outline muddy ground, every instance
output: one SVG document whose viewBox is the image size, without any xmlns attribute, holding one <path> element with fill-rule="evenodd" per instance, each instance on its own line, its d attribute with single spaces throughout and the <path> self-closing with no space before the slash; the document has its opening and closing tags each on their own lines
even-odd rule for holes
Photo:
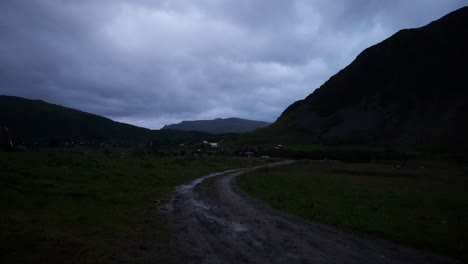
<svg viewBox="0 0 468 264">
<path fill-rule="evenodd" d="M 170 219 L 173 235 L 171 246 L 180 263 L 308 263 L 399 263 L 431 264 L 436 263 L 459 263 L 459 262 L 429 253 L 407 248 L 396 244 L 364 235 L 342 231 L 333 227 L 307 221 L 274 209 L 240 191 L 234 184 L 237 176 L 252 169 L 241 169 L 212 174 L 199 178 L 192 182 L 178 187 L 171 202 L 163 206 L 160 210 Z M 280 166 L 290 162 L 286 161 L 266 166 Z"/>
</svg>

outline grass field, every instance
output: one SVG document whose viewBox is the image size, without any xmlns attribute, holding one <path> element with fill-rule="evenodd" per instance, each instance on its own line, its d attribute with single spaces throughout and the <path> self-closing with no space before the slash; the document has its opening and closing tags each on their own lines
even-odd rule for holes
<svg viewBox="0 0 468 264">
<path fill-rule="evenodd" d="M 287 148 L 296 151 L 334 151 L 339 150 L 344 151 L 342 150 L 353 151 L 367 151 L 372 150 L 372 148 L 368 146 L 364 145 L 331 145 L 333 146 L 314 144 L 316 145 L 310 144 L 311 145 L 304 144 L 300 144 L 298 145 L 288 145 Z"/>
<path fill-rule="evenodd" d="M 170 263 L 172 259 L 168 247 L 169 235 L 165 219 L 157 215 L 155 202 L 168 199 L 174 187 L 188 180 L 211 172 L 234 168 L 253 166 L 257 162 L 224 158 L 187 159 L 183 160 L 171 158 L 147 159 L 126 158 L 122 159 L 110 157 L 56 154 L 24 153 L 0 153 L 0 208 L 1 212 L 0 225 L 0 263 Z"/>
<path fill-rule="evenodd" d="M 468 262 L 468 172 L 461 165 L 427 164 L 415 164 L 399 170 L 390 164 L 365 164 L 323 163 L 312 161 L 301 161 L 288 166 L 277 168 L 266 168 L 239 177 L 237 183 L 241 189 L 281 210 L 283 210 L 310 220 L 337 226 L 344 229 L 362 232 L 399 242 L 414 247 L 452 256 Z"/>
</svg>

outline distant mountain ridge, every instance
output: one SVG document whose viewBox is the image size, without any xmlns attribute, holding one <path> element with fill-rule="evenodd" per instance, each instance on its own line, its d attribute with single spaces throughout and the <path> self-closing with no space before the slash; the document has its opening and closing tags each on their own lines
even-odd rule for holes
<svg viewBox="0 0 468 264">
<path fill-rule="evenodd" d="M 127 142 L 144 142 L 148 136 L 149 129 L 139 127 L 114 121 L 104 117 L 65 107 L 58 105 L 52 104 L 39 100 L 32 100 L 19 97 L 2 95 L 0 98 L 0 124 L 9 128 L 11 135 L 25 139 L 44 141 L 52 139 L 63 140 L 67 139 L 100 140 Z"/>
<path fill-rule="evenodd" d="M 420 28 L 402 30 L 382 42 L 363 51 L 353 62 L 331 78 L 306 98 L 296 102 L 287 108 L 273 125 L 254 134 L 251 138 L 281 141 L 317 143 L 352 144 L 390 144 L 427 146 L 431 145 L 461 147 L 468 146 L 468 80 L 468 7 L 464 7 L 447 15 L 440 19 Z"/>
<path fill-rule="evenodd" d="M 190 131 L 199 131 L 208 133 L 212 134 L 235 133 L 244 133 L 251 132 L 255 130 L 260 128 L 264 128 L 272 124 L 271 123 L 262 121 L 258 121 L 236 118 L 227 118 L 225 119 L 219 118 L 212 120 L 206 120 L 184 121 L 178 124 L 174 124 L 163 126 L 162 130 L 168 129 Z"/>
<path fill-rule="evenodd" d="M 117 143 L 129 146 L 140 146 L 148 144 L 154 149 L 172 148 L 182 144 L 191 144 L 200 143 L 206 140 L 213 142 L 229 142 L 238 138 L 239 134 L 211 134 L 204 132 L 176 130 L 167 129 L 163 130 L 152 130 L 114 121 L 105 117 L 53 104 L 40 100 L 32 100 L 14 96 L 8 96 L 0 95 L 0 129 L 6 126 L 12 138 L 19 139 L 28 145 L 35 143 L 44 146 L 51 142 L 61 143 L 69 141 L 100 142 Z"/>
</svg>

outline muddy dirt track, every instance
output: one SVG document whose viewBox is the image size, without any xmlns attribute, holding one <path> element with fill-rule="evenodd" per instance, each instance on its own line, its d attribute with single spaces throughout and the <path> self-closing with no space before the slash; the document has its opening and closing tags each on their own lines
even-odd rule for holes
<svg viewBox="0 0 468 264">
<path fill-rule="evenodd" d="M 423 264 L 440 263 L 460 263 L 455 261 L 429 253 L 406 248 L 387 241 L 380 240 L 363 235 L 345 232 L 332 227 L 307 221 L 276 210 L 242 192 L 235 186 L 234 181 L 237 176 L 253 169 L 242 169 L 212 174 L 199 178 L 188 184 L 179 186 L 176 190 L 173 200 L 164 206 L 163 210 L 170 219 L 174 235 L 171 246 L 181 263 L 326 263 L 419 263 Z M 287 161 L 273 164 L 266 166 L 280 166 L 291 162 Z M 214 178 L 209 180 L 211 188 L 206 187 L 208 178 Z"/>
</svg>

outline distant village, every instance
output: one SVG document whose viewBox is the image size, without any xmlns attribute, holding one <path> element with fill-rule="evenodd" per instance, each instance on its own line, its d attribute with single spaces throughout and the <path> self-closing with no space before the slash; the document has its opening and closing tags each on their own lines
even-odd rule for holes
<svg viewBox="0 0 468 264">
<path fill-rule="evenodd" d="M 277 153 L 284 150 L 284 146 L 280 144 L 268 149 L 263 148 L 259 146 L 236 146 L 231 144 L 227 144 L 223 141 L 217 142 L 212 142 L 205 140 L 195 143 L 188 144 L 182 143 L 169 147 L 158 147 L 152 142 L 136 145 L 113 143 L 95 140 L 69 140 L 61 141 L 53 139 L 46 143 L 41 143 L 35 142 L 31 144 L 22 144 L 22 142 L 15 143 L 7 127 L 1 125 L 0 130 L 0 151 L 56 151 L 66 153 L 73 153 L 89 155 L 95 155 L 118 156 L 122 158 L 129 156 L 137 156 L 139 157 L 147 155 L 156 156 L 182 156 L 203 157 L 224 156 L 255 157 L 270 158 L 271 153 Z"/>
</svg>

